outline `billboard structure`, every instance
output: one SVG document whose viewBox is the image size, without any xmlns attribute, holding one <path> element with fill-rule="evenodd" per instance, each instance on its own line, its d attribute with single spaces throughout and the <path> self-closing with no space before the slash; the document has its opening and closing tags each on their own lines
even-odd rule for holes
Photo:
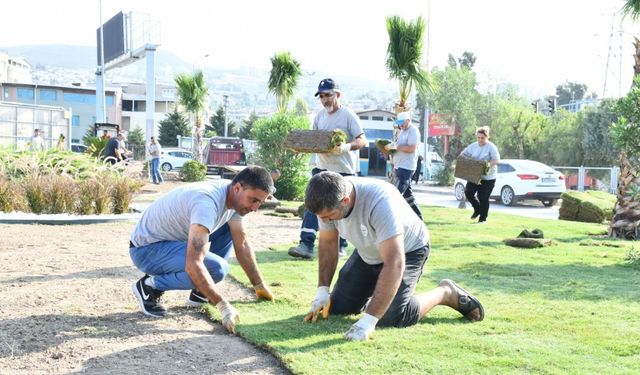
<svg viewBox="0 0 640 375">
<path fill-rule="evenodd" d="M 155 135 L 155 126 L 153 118 L 155 105 L 155 51 L 160 44 L 160 28 L 158 23 L 152 22 L 150 16 L 146 14 L 129 12 L 126 14 L 121 11 L 97 29 L 97 46 L 98 68 L 96 72 L 96 122 L 105 124 L 104 79 L 104 74 L 107 70 L 128 65 L 142 58 L 146 58 L 146 129 L 145 134 L 147 138 Z"/>
</svg>

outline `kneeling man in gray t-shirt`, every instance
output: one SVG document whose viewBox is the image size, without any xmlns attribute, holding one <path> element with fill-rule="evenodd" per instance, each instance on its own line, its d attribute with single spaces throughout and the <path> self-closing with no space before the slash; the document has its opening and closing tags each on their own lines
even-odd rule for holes
<svg viewBox="0 0 640 375">
<path fill-rule="evenodd" d="M 321 314 L 325 318 L 330 314 L 364 314 L 347 332 L 345 337 L 350 340 L 366 340 L 377 326 L 404 327 L 414 325 L 436 305 L 445 305 L 457 310 L 471 321 L 481 321 L 484 317 L 484 309 L 479 301 L 449 278 L 442 280 L 437 287 L 423 294 L 414 295 L 415 287 L 422 273 L 430 251 L 428 230 L 396 188 L 387 182 L 367 178 L 345 177 L 333 172 L 323 172 L 312 177 L 306 190 L 305 199 L 306 208 L 317 215 L 321 222 L 319 236 L 319 281 L 316 296 L 304 320 L 315 322 Z M 338 279 L 330 294 L 329 289 L 338 263 L 338 239 L 341 235 L 357 248 L 340 270 Z"/>
</svg>

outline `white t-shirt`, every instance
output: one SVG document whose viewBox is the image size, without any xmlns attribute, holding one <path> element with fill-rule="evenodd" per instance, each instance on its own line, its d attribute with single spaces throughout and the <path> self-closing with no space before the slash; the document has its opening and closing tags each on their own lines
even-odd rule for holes
<svg viewBox="0 0 640 375">
<path fill-rule="evenodd" d="M 320 111 L 316 116 L 313 123 L 312 130 L 332 130 L 341 129 L 347 136 L 347 142 L 351 142 L 356 137 L 364 133 L 358 116 L 351 110 L 342 105 L 336 112 L 330 114 L 325 110 Z M 339 173 L 355 174 L 355 156 L 353 152 L 346 152 L 338 155 L 329 153 L 317 154 L 317 167 L 321 169 L 327 170 Z"/>
<path fill-rule="evenodd" d="M 484 146 L 480 146 L 478 142 L 475 142 L 469 145 L 463 150 L 462 154 L 472 158 L 476 160 L 484 161 L 488 162 L 492 160 L 500 160 L 500 155 L 498 150 L 496 146 L 488 140 Z M 497 175 L 497 166 L 491 166 L 487 174 L 482 176 L 482 180 L 489 180 L 496 179 Z"/>
<path fill-rule="evenodd" d="M 394 168 L 401 168 L 413 171 L 416 169 L 418 157 L 418 146 L 413 152 L 409 153 L 398 150 L 394 155 Z M 396 142 L 398 146 L 414 145 L 418 145 L 420 140 L 420 132 L 415 126 L 409 125 L 408 129 L 401 130 L 399 134 Z"/>
<path fill-rule="evenodd" d="M 153 202 L 143 213 L 130 238 L 134 245 L 138 247 L 161 241 L 178 241 L 187 242 L 190 224 L 199 224 L 207 228 L 210 234 L 230 220 L 242 220 L 242 217 L 233 210 L 226 207 L 227 192 L 231 183 L 230 179 L 211 182 L 204 182 L 174 189 Z"/>
<path fill-rule="evenodd" d="M 160 158 L 161 154 L 161 147 L 159 143 L 157 142 L 155 143 L 149 143 L 148 147 L 148 151 L 152 159 Z"/>
<path fill-rule="evenodd" d="M 353 184 L 356 193 L 354 206 L 348 217 L 335 221 L 324 222 L 319 219 L 320 230 L 332 230 L 337 229 L 341 237 L 346 239 L 354 245 L 364 262 L 372 265 L 382 263 L 379 246 L 381 242 L 398 235 L 404 235 L 404 252 L 408 253 L 426 246 L 429 242 L 429 233 L 425 225 L 417 216 L 394 186 L 385 181 L 356 177 L 346 177 L 347 181 Z"/>
</svg>

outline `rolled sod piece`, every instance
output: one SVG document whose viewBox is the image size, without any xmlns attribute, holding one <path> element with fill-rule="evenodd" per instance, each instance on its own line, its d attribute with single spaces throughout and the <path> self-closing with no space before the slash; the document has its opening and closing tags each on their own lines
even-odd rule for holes
<svg viewBox="0 0 640 375">
<path fill-rule="evenodd" d="M 336 147 L 346 142 L 346 134 L 340 130 L 310 130 L 296 129 L 289 132 L 284 143 L 285 147 L 289 148 L 297 152 L 304 153 L 328 153 Z"/>
<path fill-rule="evenodd" d="M 455 169 L 454 176 L 476 184 L 480 183 L 482 175 L 488 171 L 486 162 L 473 159 L 468 157 L 464 155 L 459 155 L 456 160 L 456 165 Z"/>
<path fill-rule="evenodd" d="M 388 151 L 384 149 L 385 146 L 391 143 L 391 141 L 384 139 L 379 139 L 375 141 L 375 145 L 377 149 L 381 152 L 385 154 L 389 154 L 393 155 L 398 150 L 388 150 Z"/>
</svg>

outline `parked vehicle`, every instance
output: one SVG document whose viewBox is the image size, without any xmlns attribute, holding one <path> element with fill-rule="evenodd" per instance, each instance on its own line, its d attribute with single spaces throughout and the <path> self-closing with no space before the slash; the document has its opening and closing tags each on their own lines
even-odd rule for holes
<svg viewBox="0 0 640 375">
<path fill-rule="evenodd" d="M 79 153 L 83 153 L 86 151 L 87 147 L 86 145 L 78 143 L 71 143 L 71 151 L 74 152 Z"/>
<path fill-rule="evenodd" d="M 498 173 L 495 186 L 490 197 L 501 201 L 504 205 L 511 206 L 522 200 L 540 200 L 546 208 L 554 205 L 560 197 L 566 190 L 564 182 L 565 178 L 563 174 L 544 164 L 536 161 L 513 159 L 504 159 L 499 162 L 498 167 Z M 456 199 L 460 201 L 465 200 L 464 191 L 466 181 L 462 179 L 456 178 L 454 184 L 454 190 Z"/>
<path fill-rule="evenodd" d="M 184 164 L 186 162 L 193 159 L 192 152 L 181 149 L 175 148 L 165 148 L 161 150 L 160 166 L 163 171 L 169 171 L 181 168 Z"/>
</svg>

